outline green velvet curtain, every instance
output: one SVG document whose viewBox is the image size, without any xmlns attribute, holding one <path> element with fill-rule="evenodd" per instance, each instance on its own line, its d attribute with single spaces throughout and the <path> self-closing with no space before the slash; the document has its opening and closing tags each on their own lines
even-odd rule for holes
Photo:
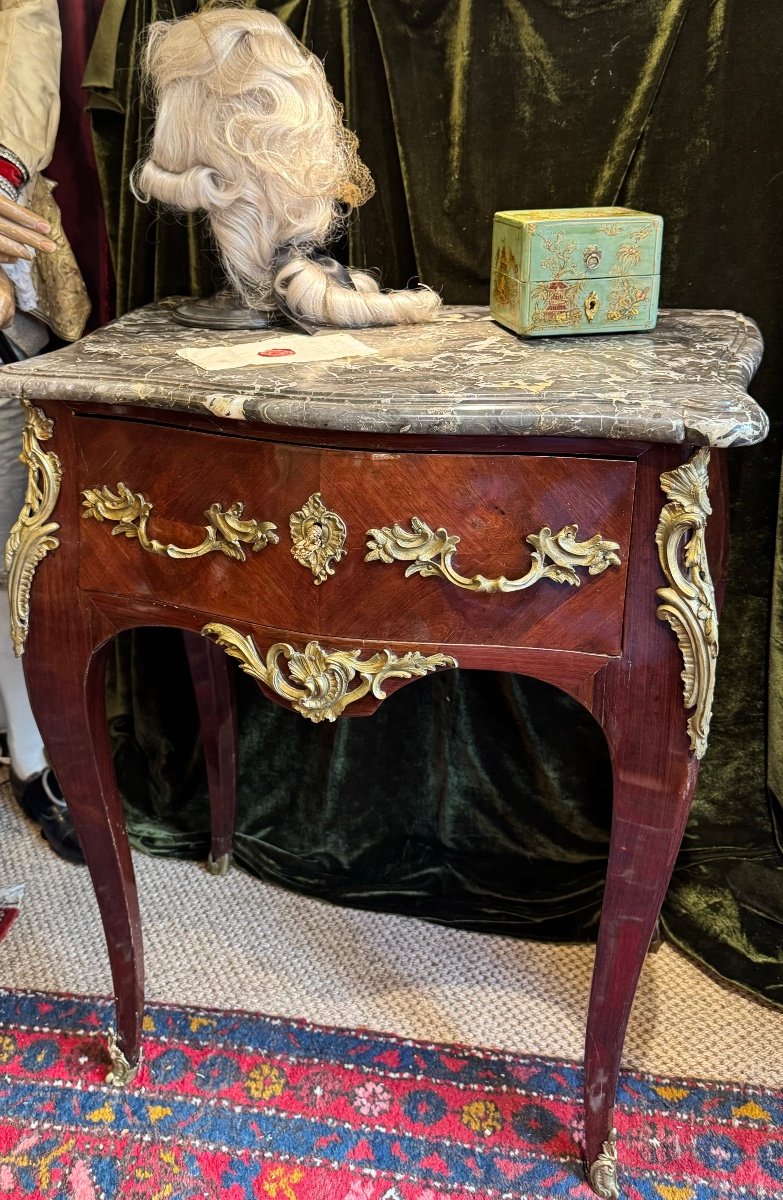
<svg viewBox="0 0 783 1200">
<path fill-rule="evenodd" d="M 666 219 L 661 300 L 667 306 L 738 308 L 759 320 L 769 347 L 753 392 L 779 421 L 783 258 L 783 150 L 777 96 L 783 37 L 779 0 L 374 0 L 289 0 L 259 5 L 277 13 L 321 57 L 378 185 L 377 195 L 350 226 L 347 249 L 354 264 L 378 267 L 389 286 L 420 276 L 452 302 L 487 301 L 492 213 L 499 208 L 621 203 L 662 213 Z M 609 769 L 603 739 L 592 720 L 566 697 L 533 680 L 459 671 L 419 682 L 389 699 L 373 718 L 317 728 L 270 704 L 242 677 L 239 862 L 262 877 L 330 899 L 519 935 L 562 939 L 591 936 L 597 926 L 611 806 Z M 765 788 L 766 662 L 778 459 L 777 424 L 767 444 L 731 455 L 733 546 L 711 746 L 664 914 L 666 934 L 726 978 L 783 1005 L 783 857 L 774 831 L 783 829 L 783 812 Z M 135 69 L 138 37 L 147 21 L 193 12 L 198 0 L 108 0 L 86 80 L 93 90 L 93 126 L 115 259 L 119 312 L 165 294 L 208 291 L 220 276 L 201 221 L 157 214 L 132 200 L 125 181 L 150 128 Z M 119 642 L 109 694 L 117 763 L 136 842 L 152 852 L 204 856 L 208 844 L 206 790 L 182 645 L 169 631 L 143 631 Z M 783 733 L 783 638 L 773 641 L 773 728 Z M 782 796 L 783 763 L 773 755 L 773 784 Z M 778 581 L 778 632 L 783 628 L 783 573 Z"/>
</svg>

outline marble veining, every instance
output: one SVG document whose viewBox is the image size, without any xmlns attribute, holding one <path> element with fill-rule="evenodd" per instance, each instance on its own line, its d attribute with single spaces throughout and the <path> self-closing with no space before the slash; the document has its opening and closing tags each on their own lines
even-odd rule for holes
<svg viewBox="0 0 783 1200">
<path fill-rule="evenodd" d="M 643 333 L 524 340 L 493 322 L 486 308 L 448 305 L 437 321 L 423 326 L 354 331 L 378 356 L 323 363 L 254 367 L 209 373 L 176 356 L 179 348 L 257 341 L 262 335 L 254 331 L 221 332 L 183 328 L 171 319 L 172 299 L 135 311 L 68 348 L 0 370 L 0 396 L 45 401 L 47 397 L 198 412 L 289 427 L 386 433 L 595 437 L 725 446 L 754 444 L 767 436 L 768 418 L 746 391 L 762 355 L 762 339 L 754 321 L 731 311 L 662 310 L 656 330 Z"/>
</svg>

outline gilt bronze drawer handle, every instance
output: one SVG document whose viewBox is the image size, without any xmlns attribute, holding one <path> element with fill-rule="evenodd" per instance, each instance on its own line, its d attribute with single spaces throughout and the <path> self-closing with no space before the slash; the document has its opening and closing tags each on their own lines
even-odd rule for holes
<svg viewBox="0 0 783 1200">
<path fill-rule="evenodd" d="M 387 697 L 381 686 L 387 679 L 421 677 L 440 668 L 457 667 L 456 659 L 440 653 L 427 656 L 416 650 L 399 656 L 386 648 L 363 661 L 361 649 L 327 652 L 315 641 L 310 641 L 302 652 L 287 643 L 277 643 L 270 648 L 263 661 L 252 639 L 221 623 L 209 623 L 201 629 L 202 634 L 211 637 L 231 656 L 239 661 L 241 669 L 290 702 L 296 712 L 315 723 L 335 721 L 345 708 L 371 692 L 380 701 Z M 350 686 L 358 675 L 359 681 L 355 687 Z M 282 657 L 285 667 L 279 665 Z"/>
<path fill-rule="evenodd" d="M 205 513 L 209 521 L 203 541 L 194 547 L 184 548 L 160 542 L 148 536 L 147 525 L 154 505 L 141 494 L 132 492 L 124 483 L 119 482 L 116 495 L 107 486 L 83 491 L 84 518 L 92 517 L 99 521 L 105 520 L 118 522 L 112 533 L 138 539 L 142 548 L 149 553 L 177 559 L 186 559 L 200 557 L 212 551 L 218 551 L 240 561 L 245 561 L 246 555 L 242 543 L 248 544 L 256 552 L 279 540 L 274 523 L 242 519 L 244 505 L 238 501 L 225 510 L 219 503 L 212 504 Z"/>
<path fill-rule="evenodd" d="M 539 533 L 527 535 L 526 541 L 533 547 L 531 568 L 519 579 L 489 578 L 479 575 L 466 577 L 455 571 L 452 560 L 460 539 L 441 528 L 434 532 L 420 518 L 412 517 L 410 532 L 399 525 L 369 530 L 367 536 L 368 553 L 364 560 L 390 563 L 395 560 L 410 561 L 404 575 L 439 576 L 458 587 L 482 593 L 515 592 L 529 588 L 545 577 L 557 583 L 579 586 L 581 582 L 575 568 L 584 568 L 592 575 L 600 574 L 610 566 L 620 566 L 619 544 L 597 534 L 585 542 L 577 542 L 578 525 L 568 525 L 553 535 L 549 527 L 542 528 Z"/>
</svg>

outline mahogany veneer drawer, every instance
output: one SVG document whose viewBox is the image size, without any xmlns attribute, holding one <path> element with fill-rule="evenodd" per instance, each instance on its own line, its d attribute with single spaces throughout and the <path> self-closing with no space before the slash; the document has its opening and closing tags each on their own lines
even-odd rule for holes
<svg viewBox="0 0 783 1200">
<path fill-rule="evenodd" d="M 496 644 L 618 654 L 621 649 L 623 610 L 636 467 L 634 461 L 545 456 L 340 450 L 237 439 L 128 422 L 79 417 L 80 492 L 119 494 L 119 483 L 151 504 L 144 521 L 122 504 L 103 521 L 81 522 L 80 583 L 84 589 L 200 607 L 210 614 L 324 638 L 338 637 L 421 644 Z M 195 557 L 175 558 L 143 548 L 155 542 L 187 549 L 204 544 L 209 523 L 206 510 L 217 503 L 223 512 L 239 500 L 244 506 L 240 519 L 274 523 L 278 539 L 258 549 L 240 542 L 245 562 L 214 549 Z M 344 553 L 329 560 L 330 573 L 317 584 L 313 569 L 294 558 L 291 519 L 316 493 L 345 526 Z M 431 576 L 414 571 L 415 550 L 402 559 L 365 561 L 376 530 L 386 531 L 386 544 L 400 547 L 427 542 L 416 522 L 460 539 L 451 554 L 429 551 Z M 554 535 L 575 524 L 579 533 L 561 535 L 561 547 L 598 537 L 619 547 L 617 551 L 578 553 L 564 572 L 542 544 L 541 570 L 536 569 L 529 536 Z M 519 579 L 534 567 L 534 583 L 518 591 L 485 592 L 464 585 L 475 577 Z M 118 519 L 124 513 L 129 536 L 121 536 Z M 563 574 L 579 579 L 579 587 L 561 580 Z"/>
</svg>

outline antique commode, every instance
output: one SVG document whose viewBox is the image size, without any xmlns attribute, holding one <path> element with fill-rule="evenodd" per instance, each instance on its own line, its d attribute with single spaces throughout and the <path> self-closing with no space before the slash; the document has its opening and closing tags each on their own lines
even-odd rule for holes
<svg viewBox="0 0 783 1200">
<path fill-rule="evenodd" d="M 226 654 L 236 659 L 270 697 L 315 721 L 369 712 L 406 681 L 456 665 L 531 674 L 568 692 L 591 711 L 604 730 L 613 764 L 614 794 L 610 853 L 587 1025 L 585 1101 L 587 1154 L 592 1185 L 602 1197 L 617 1194 L 612 1110 L 624 1033 L 639 974 L 677 854 L 709 729 L 718 647 L 716 596 L 721 597 L 728 535 L 723 447 L 749 445 L 766 436 L 766 417 L 744 391 L 761 357 L 761 340 L 754 323 L 731 312 L 664 311 L 653 333 L 521 341 L 476 308 L 446 308 L 435 325 L 357 332 L 373 356 L 207 372 L 177 356 L 178 348 L 254 341 L 259 334 L 185 330 L 173 322 L 167 302 L 135 312 L 71 348 L 0 372 L 0 393 L 23 399 L 27 414 L 23 454 L 29 469 L 28 497 L 7 549 L 14 641 L 24 659 L 33 706 L 84 847 L 102 914 L 116 993 L 117 1033 L 110 1036 L 111 1082 L 129 1084 L 139 1063 L 143 993 L 141 929 L 134 876 L 109 747 L 103 688 L 107 649 L 117 631 L 148 624 L 188 630 L 213 800 L 213 866 L 225 866 L 233 818 L 234 735 Z"/>
</svg>

